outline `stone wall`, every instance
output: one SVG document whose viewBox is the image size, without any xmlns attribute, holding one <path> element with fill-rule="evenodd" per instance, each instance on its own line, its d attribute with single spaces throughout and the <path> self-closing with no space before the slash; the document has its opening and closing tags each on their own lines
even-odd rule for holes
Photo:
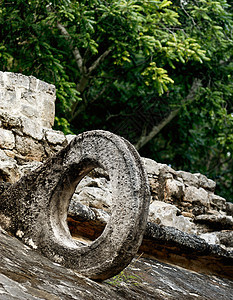
<svg viewBox="0 0 233 300">
<path fill-rule="evenodd" d="M 11 183 L 17 181 L 27 170 L 43 161 L 57 151 L 67 144 L 67 140 L 63 133 L 51 129 L 54 123 L 56 91 L 55 86 L 42 81 L 31 76 L 29 77 L 19 74 L 4 72 L 0 72 L 0 180 L 6 181 Z"/>
<path fill-rule="evenodd" d="M 61 132 L 52 130 L 55 112 L 55 87 L 33 77 L 29 77 L 19 74 L 0 72 L 0 193 L 8 184 L 16 182 L 19 178 L 65 146 L 71 140 L 73 136 L 66 136 Z M 148 174 L 152 196 L 149 215 L 149 221 L 160 225 L 173 227 L 187 233 L 196 234 L 213 244 L 220 244 L 224 247 L 233 249 L 233 204 L 214 194 L 215 182 L 200 174 L 193 174 L 182 171 L 176 171 L 166 165 L 145 158 L 144 162 Z M 84 232 L 89 237 L 96 238 L 104 227 L 108 220 L 111 213 L 111 206 L 112 202 L 111 191 L 108 175 L 103 170 L 97 169 L 83 179 L 78 186 L 70 204 L 69 217 L 69 222 L 74 234 L 80 235 L 76 231 L 76 224 L 84 231 L 88 231 L 87 220 L 93 227 L 88 233 Z"/>
</svg>

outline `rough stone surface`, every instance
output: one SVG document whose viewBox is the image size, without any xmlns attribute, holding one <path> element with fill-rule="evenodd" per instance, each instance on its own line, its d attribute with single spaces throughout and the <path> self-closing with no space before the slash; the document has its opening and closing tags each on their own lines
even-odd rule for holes
<svg viewBox="0 0 233 300">
<path fill-rule="evenodd" d="M 216 242 L 220 242 L 222 232 L 203 234 L 199 236 L 187 233 L 184 232 L 173 227 L 158 225 L 153 222 L 147 222 L 147 225 L 143 240 L 139 250 L 143 254 L 165 262 L 177 265 L 196 271 L 209 274 L 214 274 L 233 279 L 233 253 L 230 242 L 226 242 L 227 238 L 231 240 L 232 231 L 224 231 L 225 235 L 222 235 L 222 244 L 226 244 L 227 247 L 223 248 L 223 245 L 216 245 Z M 88 211 L 86 206 L 84 211 L 83 207 L 74 217 L 69 214 L 69 226 L 72 236 L 75 238 L 85 237 L 85 244 L 99 237 L 103 231 L 107 221 L 101 222 L 98 217 L 98 215 L 94 215 L 92 210 Z"/>
<path fill-rule="evenodd" d="M 161 225 L 170 226 L 176 228 L 185 232 L 193 233 L 195 232 L 194 227 L 194 223 L 190 222 L 189 218 L 185 217 L 181 214 L 179 209 L 175 206 L 164 202 L 154 200 L 150 206 L 149 211 L 149 216 L 148 221 L 154 222 Z"/>
<path fill-rule="evenodd" d="M 13 149 L 15 145 L 15 138 L 13 134 L 10 130 L 7 130 L 0 128 L 0 148 L 11 149 Z"/>
<path fill-rule="evenodd" d="M 97 300 L 121 299 L 136 300 L 148 299 L 165 300 L 169 299 L 174 300 L 180 299 L 189 300 L 193 299 L 204 300 L 210 300 L 214 299 L 227 300 L 232 299 L 233 282 L 219 277 L 200 274 L 154 260 L 140 257 L 136 259 L 121 273 L 115 277 L 101 283 L 96 282 L 84 277 L 77 273 L 58 264 L 52 262 L 35 251 L 26 246 L 16 239 L 0 231 L 0 300 L 36 300 L 40 299 L 57 300 L 67 300 L 71 299 L 84 300 L 90 299 Z"/>
<path fill-rule="evenodd" d="M 121 138 L 108 132 L 100 131 L 90 131 L 78 136 L 65 148 L 51 159 L 10 187 L 0 195 L 0 213 L 6 217 L 1 222 L 4 228 L 15 235 L 33 248 L 38 250 L 54 261 L 75 269 L 91 278 L 104 279 L 118 273 L 130 262 L 136 253 L 141 243 L 147 219 L 150 197 L 147 177 L 139 156 L 133 146 Z M 88 246 L 83 246 L 72 239 L 67 224 L 67 209 L 77 185 L 83 177 L 95 167 L 101 167 L 107 171 L 111 182 L 113 203 L 111 216 L 104 231 L 98 239 Z"/>
<path fill-rule="evenodd" d="M 195 271 L 211 274 L 217 274 L 228 278 L 233 279 L 233 251 L 231 251 L 224 249 L 218 245 L 211 245 L 203 239 L 195 235 L 188 234 L 171 227 L 160 226 L 153 223 L 148 223 L 142 244 L 140 248 L 140 251 L 150 256 L 156 257 L 159 260 L 182 266 Z"/>
<path fill-rule="evenodd" d="M 46 83 L 31 76 L 29 77 L 20 74 L 5 72 L 0 72 L 0 109 L 4 109 L 4 111 L 12 116 L 19 117 L 24 117 L 32 121 L 40 127 L 46 127 L 50 128 L 53 124 L 54 118 L 55 87 L 53 85 Z M 27 128 L 28 123 L 25 120 L 25 130 L 33 134 L 30 128 Z"/>
<path fill-rule="evenodd" d="M 66 140 L 66 139 L 63 133 L 59 131 L 51 130 L 47 130 L 45 134 L 46 138 L 49 143 L 57 145 L 56 144 L 62 145 L 60 144 L 63 144 Z"/>
<path fill-rule="evenodd" d="M 150 185 L 151 195 L 150 221 L 146 228 L 155 228 L 151 232 L 156 232 L 156 236 L 147 236 L 148 240 L 144 238 L 141 250 L 150 256 L 159 258 L 164 261 L 197 271 L 215 274 L 222 276 L 221 272 L 225 274 L 229 268 L 229 260 L 224 270 L 224 262 L 220 256 L 213 258 L 215 247 L 229 252 L 233 250 L 232 241 L 232 226 L 233 204 L 214 194 L 215 182 L 200 173 L 193 174 L 182 171 L 176 171 L 167 165 L 158 163 L 150 159 L 143 158 L 143 161 L 147 171 Z M 28 174 L 48 158 L 54 155 L 76 137 L 72 134 L 64 137 L 63 133 L 51 130 L 54 119 L 55 87 L 32 77 L 28 77 L 18 74 L 0 72 L 0 127 L 4 135 L 0 135 L 0 193 L 6 192 L 9 187 L 21 177 Z M 112 205 L 118 205 L 113 201 L 111 183 L 108 173 L 102 168 L 95 168 L 79 183 L 70 203 L 68 218 L 69 229 L 79 245 L 89 245 L 100 236 L 111 217 Z M 194 255 L 190 248 L 194 250 L 193 246 L 187 247 L 187 240 L 191 245 L 197 240 L 190 238 L 189 233 L 196 233 L 201 241 L 206 244 L 205 249 L 213 249 L 205 255 Z M 172 236 L 170 228 L 163 225 L 171 225 L 174 230 Z M 27 242 L 32 246 L 36 246 L 30 238 Z M 9 219 L 1 217 L 0 220 L 9 223 Z M 183 243 L 185 243 L 187 251 L 183 251 Z M 181 238 L 178 243 L 176 235 Z M 18 235 L 23 234 L 19 230 Z M 197 253 L 203 253 L 198 250 Z"/>
<path fill-rule="evenodd" d="M 24 156 L 24 159 L 30 161 L 30 160 L 35 161 L 42 161 L 46 156 L 44 149 L 44 147 L 37 141 L 29 137 L 19 136 L 19 134 L 16 138 L 16 145 L 15 149 L 20 155 Z"/>
<path fill-rule="evenodd" d="M 232 216 L 218 215 L 200 215 L 195 218 L 195 221 L 199 223 L 203 223 L 208 225 L 214 228 L 216 228 L 221 229 L 219 228 L 229 229 L 233 230 L 233 218 Z"/>
</svg>

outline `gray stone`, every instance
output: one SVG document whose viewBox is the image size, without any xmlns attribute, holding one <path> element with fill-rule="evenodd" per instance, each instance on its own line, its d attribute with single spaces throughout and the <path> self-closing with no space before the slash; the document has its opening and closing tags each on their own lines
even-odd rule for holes
<svg viewBox="0 0 233 300">
<path fill-rule="evenodd" d="M 208 192 L 202 188 L 197 188 L 193 186 L 189 186 L 185 189 L 184 194 L 184 201 L 196 203 L 200 203 L 201 204 L 204 206 L 209 206 L 209 199 Z"/>
<path fill-rule="evenodd" d="M 40 167 L 17 182 L 0 195 L 0 211 L 8 221 L 4 228 L 13 233 L 33 248 L 38 250 L 52 260 L 68 267 L 76 269 L 81 273 L 91 278 L 102 280 L 118 273 L 129 264 L 136 253 L 141 243 L 147 219 L 150 197 L 147 177 L 140 158 L 133 146 L 123 139 L 111 133 L 102 131 L 90 131 L 78 136 L 65 148 L 55 156 L 48 160 Z M 88 246 L 84 246 L 72 239 L 66 222 L 69 203 L 79 181 L 95 167 L 101 167 L 108 172 L 111 184 L 113 201 L 111 217 L 101 236 Z"/>
<path fill-rule="evenodd" d="M 203 239 L 209 244 L 220 244 L 220 241 L 216 234 L 213 232 L 211 233 L 204 233 L 199 235 L 199 237 Z"/>
<path fill-rule="evenodd" d="M 194 186 L 195 187 L 199 187 L 199 181 L 197 176 L 188 172 L 182 171 L 177 171 L 176 173 L 181 177 L 182 177 L 183 180 L 186 185 Z"/>
<path fill-rule="evenodd" d="M 233 217 L 233 203 L 229 202 L 226 202 L 226 213 L 229 215 Z"/>
<path fill-rule="evenodd" d="M 15 145 L 15 138 L 13 133 L 9 130 L 7 130 L 0 128 L 0 148 L 7 149 L 13 149 Z"/>
<path fill-rule="evenodd" d="M 233 281 L 223 278 L 201 274 L 154 260 L 140 257 L 136 259 L 119 275 L 101 283 L 96 282 L 84 277 L 77 273 L 58 264 L 55 264 L 23 244 L 15 238 L 10 236 L 3 232 L 0 232 L 0 300 L 36 300 L 40 299 L 57 300 L 65 299 L 80 300 L 107 300 L 111 299 L 124 300 L 140 300 L 144 299 L 157 300 L 188 300 L 195 299 L 199 300 L 208 299 L 215 299 L 228 300 L 232 298 Z"/>
<path fill-rule="evenodd" d="M 148 222 L 144 236 L 143 242 L 140 248 L 140 252 L 142 252 L 161 261 L 165 261 L 177 265 L 193 270 L 197 272 L 220 275 L 228 278 L 233 279 L 233 251 L 228 251 L 227 249 L 223 249 L 220 245 L 211 245 L 198 236 L 186 233 L 172 227 L 167 227 Z"/>
<path fill-rule="evenodd" d="M 204 175 L 199 173 L 195 173 L 197 174 L 193 174 L 198 178 L 199 182 L 199 186 L 203 188 L 208 190 L 213 191 L 215 190 L 216 184 L 213 180 L 209 179 Z"/>
<path fill-rule="evenodd" d="M 0 181 L 0 194 L 2 194 L 5 190 L 11 186 L 11 183 L 3 181 Z"/>
<path fill-rule="evenodd" d="M 10 160 L 8 161 L 0 161 L 0 181 L 2 180 L 4 181 L 13 183 L 19 180 L 21 176 L 21 174 L 19 170 L 19 168 L 16 162 Z"/>
<path fill-rule="evenodd" d="M 10 152 L 10 150 L 4 150 L 0 149 L 0 161 L 3 162 L 10 162 L 17 163 L 17 161 L 12 157 L 8 155 L 8 152 Z"/>
<path fill-rule="evenodd" d="M 220 243 L 229 248 L 232 248 L 233 251 L 233 230 L 223 230 L 225 231 L 220 231 L 215 233 L 218 238 L 220 242 Z"/>
<path fill-rule="evenodd" d="M 70 143 L 75 137 L 75 135 L 71 134 L 67 134 L 69 135 L 66 135 L 67 142 Z"/>
<path fill-rule="evenodd" d="M 44 82 L 37 79 L 33 77 L 28 77 L 21 74 L 17 74 L 8 72 L 2 72 L 0 82 L 0 109 L 4 109 L 8 113 L 15 117 L 19 117 L 25 116 L 35 121 L 37 127 L 43 127 L 50 128 L 53 124 L 54 120 L 55 108 L 54 104 L 55 100 L 55 86 Z M 28 128 L 27 124 L 23 124 L 23 130 L 26 132 L 24 133 L 32 136 L 36 139 L 40 139 L 40 135 L 35 134 L 36 130 L 35 126 L 31 124 L 33 128 L 32 133 Z"/>
<path fill-rule="evenodd" d="M 41 98 L 42 104 L 40 108 L 40 116 L 42 124 L 42 126 L 46 128 L 50 128 L 54 125 L 55 109 L 55 94 L 53 99 L 51 96 L 47 97 L 47 95 L 45 96 L 38 96 L 38 98 Z"/>
<path fill-rule="evenodd" d="M 55 145 L 57 144 L 62 145 L 66 140 L 64 133 L 60 131 L 50 130 L 46 130 L 45 132 L 45 136 L 48 142 Z"/>
<path fill-rule="evenodd" d="M 39 80 L 37 84 L 38 84 L 37 87 L 38 90 L 44 93 L 47 93 L 53 95 L 51 96 L 55 96 L 56 90 L 55 86 L 46 82 Z"/>
<path fill-rule="evenodd" d="M 232 229 L 233 231 L 233 218 L 232 216 L 220 215 L 208 215 L 204 214 L 206 215 L 200 215 L 195 217 L 195 221 L 198 223 L 202 223 L 206 224 L 212 228 L 218 229 Z"/>
<path fill-rule="evenodd" d="M 89 186 L 85 186 L 87 187 L 84 187 L 80 190 L 78 190 L 78 194 L 76 194 L 76 200 L 80 202 L 93 208 L 104 209 L 108 209 L 111 207 L 112 203 L 112 198 L 111 194 L 109 190 L 104 190 L 98 187 Z"/>
<path fill-rule="evenodd" d="M 29 90 L 32 91 L 36 91 L 38 89 L 38 85 L 40 81 L 41 80 L 39 80 L 33 76 L 29 76 Z"/>
<path fill-rule="evenodd" d="M 14 87 L 9 87 L 11 88 L 5 88 L 5 89 L 1 91 L 0 96 L 0 108 L 5 110 L 10 111 L 13 113 L 11 114 L 16 114 L 18 111 L 20 107 L 20 105 L 17 100 L 17 96 L 16 91 Z"/>
<path fill-rule="evenodd" d="M 21 128 L 21 121 L 19 117 L 13 116 L 9 113 L 4 110 L 1 110 L 0 108 L 0 118 L 2 123 L 2 127 L 3 126 L 9 129 L 14 128 Z"/>
<path fill-rule="evenodd" d="M 21 117 L 22 128 L 22 132 L 27 135 L 32 137 L 33 138 L 37 140 L 42 140 L 43 136 L 44 136 L 42 128 L 40 124 L 40 123 L 35 122 L 30 119 L 25 117 Z"/>
<path fill-rule="evenodd" d="M 101 209 L 92 208 L 94 209 L 91 209 L 95 212 L 96 218 L 97 221 L 105 225 L 109 222 L 110 218 L 110 215 L 105 211 Z"/>
<path fill-rule="evenodd" d="M 167 197 L 174 197 L 180 199 L 182 199 L 184 195 L 184 193 L 185 187 L 183 183 L 177 180 L 171 179 L 167 179 L 165 183 L 165 185 Z"/>
<path fill-rule="evenodd" d="M 174 205 L 173 205 L 159 201 L 153 201 L 149 208 L 149 216 L 148 221 L 157 223 L 158 224 L 166 226 L 170 226 L 176 228 L 185 232 L 194 233 L 195 233 L 194 226 L 194 224 L 187 218 L 182 215 L 180 215 L 180 210 Z"/>
<path fill-rule="evenodd" d="M 31 162 L 27 162 L 19 166 L 19 169 L 22 177 L 23 176 L 29 174 L 34 170 L 43 164 L 41 163 L 43 162 L 35 161 L 29 161 Z"/>
<path fill-rule="evenodd" d="M 163 165 L 158 163 L 151 159 L 145 158 L 143 158 L 143 160 L 147 173 L 150 174 L 158 176 Z"/>
<path fill-rule="evenodd" d="M 38 111 L 33 107 L 30 105 L 22 105 L 21 108 L 22 114 L 29 118 L 37 118 L 39 115 Z"/>
<path fill-rule="evenodd" d="M 24 155 L 26 160 L 42 161 L 42 160 L 45 156 L 45 154 L 43 146 L 39 143 L 33 139 L 29 137 L 20 136 L 16 136 L 16 148 L 15 146 L 16 151 L 22 155 L 23 157 Z"/>
<path fill-rule="evenodd" d="M 225 211 L 226 209 L 226 200 L 224 198 L 214 194 L 211 194 L 210 197 L 210 201 L 213 207 L 214 205 L 215 209 L 216 207 L 218 211 L 220 210 Z"/>
<path fill-rule="evenodd" d="M 18 73 L 5 72 L 6 78 L 5 82 L 11 87 L 16 86 L 22 88 L 28 89 L 29 87 L 29 77 L 22 74 Z"/>
<path fill-rule="evenodd" d="M 96 214 L 87 206 L 77 201 L 73 200 L 71 200 L 68 210 L 68 216 L 77 221 L 84 221 L 88 220 L 89 221 L 96 220 Z"/>
</svg>

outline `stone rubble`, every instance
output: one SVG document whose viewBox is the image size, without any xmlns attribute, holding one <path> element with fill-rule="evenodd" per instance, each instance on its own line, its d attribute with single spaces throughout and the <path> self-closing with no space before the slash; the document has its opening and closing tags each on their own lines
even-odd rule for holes
<svg viewBox="0 0 233 300">
<path fill-rule="evenodd" d="M 214 194 L 215 182 L 200 174 L 193 174 L 182 171 L 176 171 L 166 165 L 157 163 L 144 157 L 144 163 L 148 174 L 152 196 L 149 211 L 149 221 L 160 225 L 173 227 L 187 233 L 196 234 L 211 244 L 221 244 L 224 248 L 227 247 L 231 250 L 233 249 L 229 244 L 221 243 L 219 237 L 219 232 L 223 231 L 225 235 L 231 236 L 233 225 L 232 209 L 233 207 L 232 203 L 228 202 L 223 198 Z M 95 177 L 91 174 L 83 179 L 78 186 L 71 202 L 77 201 L 92 210 L 97 209 L 105 211 L 105 224 L 107 222 L 111 207 L 111 188 L 104 172 Z"/>
</svg>

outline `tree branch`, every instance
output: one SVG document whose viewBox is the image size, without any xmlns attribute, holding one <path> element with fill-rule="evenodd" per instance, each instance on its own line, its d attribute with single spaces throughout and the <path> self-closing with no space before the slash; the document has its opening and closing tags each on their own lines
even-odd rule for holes
<svg viewBox="0 0 233 300">
<path fill-rule="evenodd" d="M 57 27 L 66 40 L 70 42 L 69 45 L 70 50 L 72 51 L 77 64 L 80 72 L 82 74 L 84 70 L 83 60 L 79 50 L 76 46 L 73 45 L 73 43 L 72 39 L 70 35 L 64 26 L 58 22 L 57 23 Z"/>
<path fill-rule="evenodd" d="M 181 109 L 183 105 L 188 105 L 194 101 L 197 93 L 201 85 L 201 80 L 197 79 L 194 79 L 192 86 L 187 96 L 181 101 L 181 105 L 176 109 L 170 112 L 168 116 L 164 119 L 157 125 L 153 127 L 149 134 L 142 134 L 135 146 L 135 147 L 138 151 L 141 148 L 151 140 L 173 119 L 177 116 Z"/>
<path fill-rule="evenodd" d="M 99 65 L 111 51 L 111 49 L 109 49 L 107 50 L 99 56 L 89 68 L 88 70 L 88 74 L 91 74 Z"/>
</svg>

